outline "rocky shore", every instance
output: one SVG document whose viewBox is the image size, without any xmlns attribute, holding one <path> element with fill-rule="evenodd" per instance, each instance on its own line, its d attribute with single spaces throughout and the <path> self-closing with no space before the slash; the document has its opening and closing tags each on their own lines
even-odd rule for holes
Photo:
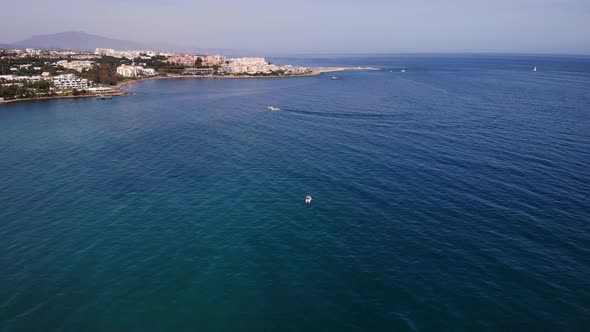
<svg viewBox="0 0 590 332">
<path fill-rule="evenodd" d="M 128 94 L 124 91 L 118 90 L 114 90 L 111 92 L 107 92 L 99 94 L 88 94 L 73 96 L 75 95 L 68 95 L 50 96 L 30 98 L 20 98 L 16 99 L 0 100 L 0 104 L 6 104 L 19 102 L 38 101 L 46 100 L 63 99 L 89 98 L 95 98 L 101 96 L 120 96 Z"/>
</svg>

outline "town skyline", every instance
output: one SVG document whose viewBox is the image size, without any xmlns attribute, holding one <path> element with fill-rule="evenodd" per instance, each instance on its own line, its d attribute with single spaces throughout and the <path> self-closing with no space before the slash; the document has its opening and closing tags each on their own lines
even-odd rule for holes
<svg viewBox="0 0 590 332">
<path fill-rule="evenodd" d="M 193 48 L 229 50 L 249 54 L 278 55 L 282 54 L 391 53 L 521 53 L 590 54 L 590 4 L 577 0 L 556 0 L 480 1 L 452 0 L 441 4 L 432 0 L 410 1 L 375 1 L 363 6 L 347 1 L 340 2 L 330 1 L 318 3 L 307 0 L 279 5 L 267 0 L 254 0 L 247 3 L 231 1 L 222 6 L 212 1 L 201 1 L 197 4 L 182 0 L 164 2 L 152 0 L 145 2 L 134 0 L 79 3 L 68 0 L 46 2 L 25 0 L 17 4 L 7 3 L 0 14 L 0 44 L 8 44 L 42 33 L 58 33 L 66 31 L 85 31 L 92 34 L 146 44 L 180 45 Z M 13 15 L 16 10 L 24 7 L 29 8 L 26 15 L 29 23 L 23 24 L 21 15 Z M 84 15 L 89 12 L 105 13 L 100 15 Z"/>
<path fill-rule="evenodd" d="M 127 94 L 119 89 L 131 80 L 161 78 L 192 78 L 197 77 L 230 78 L 259 77 L 273 78 L 313 76 L 328 72 L 363 68 L 310 68 L 284 64 L 280 65 L 274 64 L 261 57 L 229 57 L 219 54 L 211 55 L 168 52 L 157 52 L 150 50 L 117 50 L 110 48 L 97 48 L 93 51 L 83 51 L 61 50 L 46 48 L 39 49 L 31 48 L 12 48 L 4 49 L 0 46 L 0 103 L 40 99 L 48 99 L 97 96 L 104 99 L 106 93 L 110 96 Z"/>
</svg>

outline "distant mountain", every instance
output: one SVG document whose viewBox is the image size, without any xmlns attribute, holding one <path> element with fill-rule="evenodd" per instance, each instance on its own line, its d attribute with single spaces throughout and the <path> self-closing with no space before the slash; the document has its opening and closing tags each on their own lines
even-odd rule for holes
<svg viewBox="0 0 590 332">
<path fill-rule="evenodd" d="M 149 47 L 143 44 L 124 40 L 113 39 L 87 33 L 80 31 L 70 31 L 61 33 L 42 35 L 36 35 L 24 40 L 10 44 L 11 47 L 20 48 L 58 49 L 87 50 L 93 50 L 96 48 L 110 48 L 122 50 L 139 49 L 148 49 Z"/>
<path fill-rule="evenodd" d="M 81 31 L 71 31 L 53 34 L 36 35 L 24 40 L 7 44 L 0 44 L 0 48 L 21 48 L 75 50 L 84 50 L 93 51 L 97 48 L 111 48 L 117 50 L 145 50 L 198 53 L 205 54 L 215 54 L 219 53 L 229 55 L 236 55 L 243 52 L 234 50 L 214 48 L 198 48 L 193 46 L 179 45 L 165 42 L 161 43 L 147 44 L 124 40 L 114 39 L 88 33 Z"/>
<path fill-rule="evenodd" d="M 81 31 L 69 31 L 65 32 L 43 35 L 38 35 L 13 43 L 0 43 L 0 49 L 19 48 L 51 49 L 58 50 L 93 51 L 97 48 L 110 48 L 121 51 L 128 50 L 150 50 L 155 51 L 186 52 L 200 54 L 223 54 L 232 56 L 236 56 L 242 52 L 236 50 L 217 48 L 208 48 L 180 45 L 165 42 L 149 44 L 145 43 L 141 43 L 125 40 L 109 38 L 91 34 Z"/>
</svg>

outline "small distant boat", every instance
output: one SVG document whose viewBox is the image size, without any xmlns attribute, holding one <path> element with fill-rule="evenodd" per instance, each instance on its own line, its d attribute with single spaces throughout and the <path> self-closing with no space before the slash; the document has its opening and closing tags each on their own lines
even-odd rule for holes
<svg viewBox="0 0 590 332">
<path fill-rule="evenodd" d="M 112 96 L 108 95 L 110 96 L 101 95 L 97 95 L 96 98 L 101 100 L 112 99 Z"/>
<path fill-rule="evenodd" d="M 331 79 L 332 80 L 337 80 L 340 78 L 336 76 L 332 76 Z"/>
<path fill-rule="evenodd" d="M 267 109 L 269 111 L 279 111 L 280 109 L 280 108 L 272 106 L 268 106 Z"/>
<path fill-rule="evenodd" d="M 406 71 L 405 67 L 401 69 L 401 73 L 405 73 Z"/>
<path fill-rule="evenodd" d="M 310 205 L 312 201 L 312 197 L 308 195 L 307 197 L 306 195 L 305 202 L 305 203 L 309 205 L 309 203 Z"/>
<path fill-rule="evenodd" d="M 537 72 L 537 68 L 536 65 L 533 69 L 533 72 Z"/>
</svg>

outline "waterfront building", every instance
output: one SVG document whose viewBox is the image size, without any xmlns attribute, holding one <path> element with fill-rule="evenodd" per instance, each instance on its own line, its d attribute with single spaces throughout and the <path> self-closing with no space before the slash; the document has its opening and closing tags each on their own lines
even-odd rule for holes
<svg viewBox="0 0 590 332">
<path fill-rule="evenodd" d="M 214 73 L 214 69 L 212 68 L 186 68 L 183 73 L 183 74 L 188 75 L 211 75 Z"/>
<path fill-rule="evenodd" d="M 237 58 L 233 59 L 230 59 L 229 64 L 223 65 L 222 70 L 228 74 L 246 74 L 250 75 L 259 74 L 276 74 L 297 75 L 309 73 L 311 69 L 304 67 L 298 67 L 289 65 L 285 66 L 280 66 L 268 63 L 264 58 Z"/>
<path fill-rule="evenodd" d="M 107 87 L 90 87 L 92 88 L 88 88 L 88 91 L 94 93 L 106 92 L 110 92 L 115 91 L 111 88 Z"/>
<path fill-rule="evenodd" d="M 258 57 L 244 57 L 240 58 L 231 59 L 228 64 L 223 67 L 223 69 L 226 73 L 233 74 L 251 74 L 266 73 L 270 73 L 275 70 L 279 70 L 277 66 L 270 65 L 264 58 Z"/>
<path fill-rule="evenodd" d="M 152 68 L 144 68 L 141 70 L 141 74 L 145 76 L 156 76 L 157 74 L 156 70 Z"/>
<path fill-rule="evenodd" d="M 59 89 L 86 89 L 89 87 L 89 83 L 87 79 L 79 78 L 72 74 L 63 74 L 57 76 L 53 78 L 53 84 L 54 88 Z"/>
</svg>

